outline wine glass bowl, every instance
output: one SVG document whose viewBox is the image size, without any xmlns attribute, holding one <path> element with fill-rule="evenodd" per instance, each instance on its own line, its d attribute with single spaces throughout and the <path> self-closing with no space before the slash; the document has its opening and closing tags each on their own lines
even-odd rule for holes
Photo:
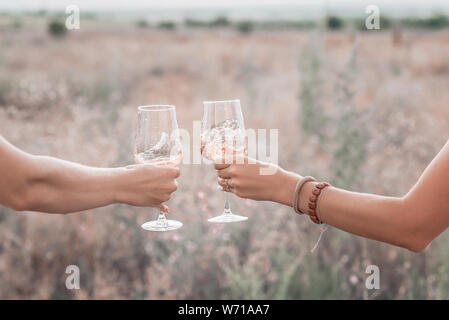
<svg viewBox="0 0 449 320">
<path fill-rule="evenodd" d="M 176 108 L 172 105 L 148 105 L 138 107 L 138 120 L 135 141 L 135 161 L 139 164 L 147 164 L 176 166 L 180 164 L 182 160 L 182 148 L 176 116 Z M 179 228 L 183 225 L 180 221 L 166 219 L 165 214 L 160 212 L 157 220 L 146 222 L 141 225 L 143 229 L 151 231 L 171 231 Z"/>
<path fill-rule="evenodd" d="M 148 106 L 138 106 L 138 120 L 135 144 L 135 159 L 137 163 L 153 163 L 155 164 L 170 163 L 174 160 L 182 157 L 182 147 L 180 141 L 175 106 L 169 105 L 148 105 Z"/>
</svg>

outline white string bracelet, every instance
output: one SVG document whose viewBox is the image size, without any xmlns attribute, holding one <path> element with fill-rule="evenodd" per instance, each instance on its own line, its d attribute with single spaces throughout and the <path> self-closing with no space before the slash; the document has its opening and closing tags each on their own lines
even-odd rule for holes
<svg viewBox="0 0 449 320">
<path fill-rule="evenodd" d="M 313 253 L 317 248 L 321 240 L 324 233 L 328 230 L 329 226 L 330 225 L 326 225 L 324 228 L 322 224 L 321 226 L 320 224 L 320 229 L 321 229 L 319 237 L 312 249 L 311 248 L 311 253 Z M 320 209 L 320 203 L 324 197 L 327 188 L 326 188 L 322 190 L 322 194 L 321 195 L 317 200 L 317 210 L 316 215 L 320 223 L 321 224 L 322 222 L 320 216 L 320 212 L 319 207 Z"/>
</svg>

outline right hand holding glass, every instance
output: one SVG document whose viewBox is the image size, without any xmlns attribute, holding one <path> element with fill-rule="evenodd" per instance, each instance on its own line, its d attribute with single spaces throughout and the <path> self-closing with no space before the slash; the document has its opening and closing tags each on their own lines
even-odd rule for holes
<svg viewBox="0 0 449 320">
<path fill-rule="evenodd" d="M 290 205 L 296 184 L 300 176 L 296 174 L 286 171 L 276 165 L 255 160 L 247 157 L 236 159 L 233 164 L 214 164 L 217 171 L 219 185 L 227 192 L 231 192 L 241 198 L 263 201 L 272 201 Z"/>
<path fill-rule="evenodd" d="M 163 204 L 169 200 L 171 195 L 177 188 L 177 183 L 175 179 L 179 177 L 180 173 L 179 168 L 163 165 L 140 164 L 127 166 L 122 172 L 122 179 L 120 179 L 120 183 L 117 187 L 117 198 L 118 202 L 125 203 L 136 206 L 154 207 L 165 213 L 169 213 L 168 207 Z"/>
</svg>

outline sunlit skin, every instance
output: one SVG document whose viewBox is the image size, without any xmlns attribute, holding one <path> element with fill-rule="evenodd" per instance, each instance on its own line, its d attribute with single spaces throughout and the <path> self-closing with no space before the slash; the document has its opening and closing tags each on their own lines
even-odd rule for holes
<svg viewBox="0 0 449 320">
<path fill-rule="evenodd" d="M 352 192 L 334 187 L 329 187 L 324 190 L 319 203 L 318 215 L 324 223 L 354 234 L 403 247 L 416 252 L 424 250 L 428 244 L 449 226 L 449 141 L 429 165 L 416 183 L 407 194 L 402 197 L 390 197 Z M 259 175 L 259 168 L 275 165 L 259 162 L 248 164 L 248 158 L 241 164 L 216 164 L 219 184 L 228 192 L 232 192 L 238 196 L 244 198 L 277 202 L 292 207 L 295 187 L 301 176 L 277 167 L 274 175 Z M 307 201 L 314 187 L 317 182 L 308 182 L 301 190 L 298 203 L 301 212 L 307 212 Z"/>
<path fill-rule="evenodd" d="M 70 213 L 104 206 L 116 203 L 124 203 L 136 206 L 155 207 L 168 214 L 168 209 L 163 203 L 169 200 L 171 193 L 177 189 L 176 179 L 180 173 L 177 167 L 146 164 L 133 165 L 119 168 L 97 168 L 85 166 L 51 157 L 31 155 L 15 147 L 0 136 L 0 204 L 18 211 L 37 211 L 51 213 Z"/>
</svg>

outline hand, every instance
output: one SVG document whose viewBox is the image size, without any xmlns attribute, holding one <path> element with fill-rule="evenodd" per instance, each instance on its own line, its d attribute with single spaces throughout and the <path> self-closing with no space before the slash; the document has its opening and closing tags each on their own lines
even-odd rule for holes
<svg viewBox="0 0 449 320">
<path fill-rule="evenodd" d="M 276 165 L 259 161 L 245 157 L 236 160 L 234 164 L 214 164 L 217 171 L 219 185 L 227 192 L 231 192 L 242 198 L 245 198 L 262 201 L 273 201 L 288 205 L 292 204 L 294 190 L 297 182 L 300 177 L 298 175 L 286 171 Z"/>
<path fill-rule="evenodd" d="M 179 177 L 180 173 L 179 169 L 175 167 L 144 164 L 131 165 L 121 169 L 121 174 L 118 183 L 118 187 L 117 198 L 118 202 L 125 203 L 135 206 L 141 206 L 154 207 L 165 213 L 169 213 L 169 209 L 163 203 L 168 201 L 172 192 L 176 191 L 177 187 L 177 182 L 175 179 Z"/>
</svg>

